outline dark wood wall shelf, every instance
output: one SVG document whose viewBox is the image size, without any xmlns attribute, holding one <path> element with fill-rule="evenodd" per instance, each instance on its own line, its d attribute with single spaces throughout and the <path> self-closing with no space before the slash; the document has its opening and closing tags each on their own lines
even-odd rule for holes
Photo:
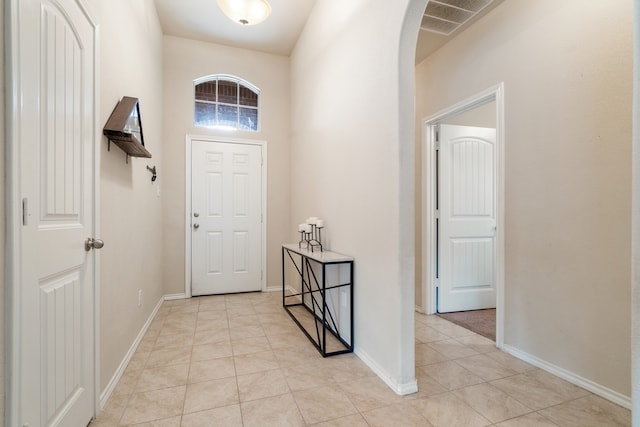
<svg viewBox="0 0 640 427">
<path fill-rule="evenodd" d="M 116 106 L 103 129 L 103 134 L 109 139 L 109 151 L 110 149 L 110 142 L 113 142 L 127 154 L 127 162 L 129 156 L 136 157 L 152 158 L 151 153 L 145 148 L 141 120 L 139 102 L 138 98 L 125 96 Z"/>
</svg>

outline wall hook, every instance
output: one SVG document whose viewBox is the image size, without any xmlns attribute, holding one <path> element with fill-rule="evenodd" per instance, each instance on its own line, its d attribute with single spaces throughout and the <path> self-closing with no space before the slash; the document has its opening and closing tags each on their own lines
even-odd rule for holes
<svg viewBox="0 0 640 427">
<path fill-rule="evenodd" d="M 147 165 L 146 167 L 152 174 L 151 181 L 154 182 L 156 181 L 157 177 L 156 166 L 151 167 Z"/>
</svg>

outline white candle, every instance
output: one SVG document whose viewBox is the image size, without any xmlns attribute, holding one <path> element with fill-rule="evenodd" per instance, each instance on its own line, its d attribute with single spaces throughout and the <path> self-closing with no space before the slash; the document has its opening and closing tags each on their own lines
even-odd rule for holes
<svg viewBox="0 0 640 427">
<path fill-rule="evenodd" d="M 304 231 L 305 227 L 306 229 L 306 224 L 299 224 L 299 226 L 298 231 L 300 232 Z"/>
<path fill-rule="evenodd" d="M 312 230 L 312 228 L 310 224 L 305 224 L 305 230 L 303 230 L 307 233 L 310 233 Z"/>
<path fill-rule="evenodd" d="M 324 226 L 324 220 L 320 219 L 319 218 L 316 222 L 316 226 L 319 228 L 325 227 Z"/>
<path fill-rule="evenodd" d="M 306 222 L 308 223 L 306 224 L 316 224 L 316 223 L 318 219 L 317 217 L 311 217 L 309 218 L 308 218 Z"/>
</svg>

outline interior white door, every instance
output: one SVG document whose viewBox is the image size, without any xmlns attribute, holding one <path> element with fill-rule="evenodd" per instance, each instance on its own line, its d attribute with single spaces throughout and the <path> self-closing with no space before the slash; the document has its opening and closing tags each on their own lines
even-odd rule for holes
<svg viewBox="0 0 640 427">
<path fill-rule="evenodd" d="M 16 148 L 19 152 L 18 176 L 23 209 L 23 225 L 20 231 L 19 307 L 16 311 L 19 327 L 19 337 L 13 344 L 19 346 L 20 361 L 14 361 L 13 374 L 18 376 L 19 400 L 16 417 L 20 426 L 86 426 L 93 416 L 95 407 L 95 389 L 94 250 L 85 250 L 85 239 L 94 236 L 94 207 L 95 113 L 94 109 L 95 27 L 79 0 L 32 0 L 14 2 L 18 15 L 17 95 L 20 100 L 20 109 L 16 113 Z"/>
<path fill-rule="evenodd" d="M 496 129 L 448 125 L 440 125 L 439 129 L 438 220 L 438 312 L 447 312 L 494 308 L 496 304 L 496 258 L 495 254 L 496 214 Z"/>
<path fill-rule="evenodd" d="M 192 140 L 192 207 L 191 211 L 192 255 L 192 295 L 201 295 L 258 291 L 262 289 L 262 145 Z"/>
</svg>

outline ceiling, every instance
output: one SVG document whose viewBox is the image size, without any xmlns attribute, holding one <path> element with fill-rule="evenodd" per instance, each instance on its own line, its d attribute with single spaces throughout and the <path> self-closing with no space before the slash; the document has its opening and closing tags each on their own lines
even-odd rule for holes
<svg viewBox="0 0 640 427">
<path fill-rule="evenodd" d="M 303 28 L 316 0 L 269 0 L 272 7 L 272 14 L 265 22 L 254 26 L 242 26 L 228 19 L 217 6 L 216 0 L 154 0 L 164 34 L 254 50 L 286 56 L 290 54 Z M 429 16 L 423 16 L 422 27 L 418 39 L 416 54 L 416 63 L 420 62 L 438 49 L 504 0 L 434 0 L 429 2 L 426 12 Z M 464 11 L 477 12 L 475 15 Z M 430 27 L 433 31 L 425 30 Z"/>
<path fill-rule="evenodd" d="M 155 0 L 156 7 L 164 34 L 254 50 L 288 56 L 291 52 L 304 26 L 316 0 L 269 0 L 272 10 L 271 15 L 262 23 L 252 26 L 243 26 L 232 21 L 224 15 L 218 6 L 216 0 Z"/>
</svg>

